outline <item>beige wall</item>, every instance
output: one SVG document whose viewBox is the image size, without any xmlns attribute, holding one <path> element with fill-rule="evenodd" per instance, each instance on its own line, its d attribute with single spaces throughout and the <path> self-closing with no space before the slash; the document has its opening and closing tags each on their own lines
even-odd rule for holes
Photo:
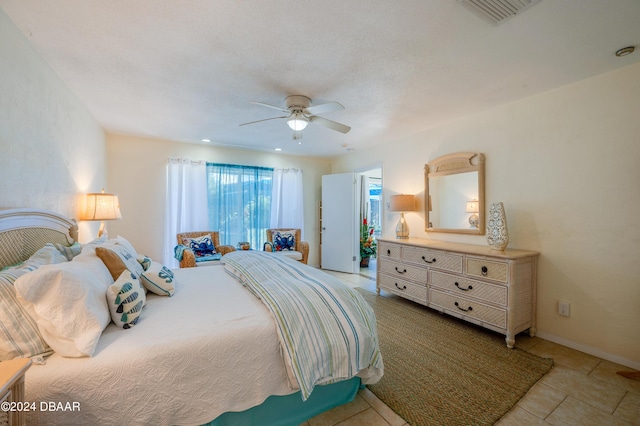
<svg viewBox="0 0 640 426">
<path fill-rule="evenodd" d="M 120 234 L 131 240 L 137 249 L 155 259 L 161 260 L 163 239 L 166 180 L 166 165 L 169 157 L 183 157 L 195 160 L 205 160 L 211 162 L 279 168 L 297 168 L 303 170 L 305 239 L 311 246 L 308 263 L 317 266 L 319 262 L 319 231 L 318 206 L 321 188 L 321 176 L 330 172 L 330 160 L 290 156 L 277 153 L 252 151 L 215 146 L 196 144 L 191 144 L 154 139 L 148 139 L 112 134 L 107 134 L 107 152 L 109 191 L 117 193 L 119 197 L 123 219 L 108 223 L 109 235 Z"/>
<path fill-rule="evenodd" d="M 539 336 L 640 369 L 640 227 L 637 220 L 640 203 L 640 63 L 496 109 L 471 116 L 365 152 L 355 152 L 333 161 L 333 173 L 355 170 L 382 160 L 386 202 L 390 194 L 405 192 L 423 195 L 423 164 L 443 154 L 462 151 L 483 152 L 486 156 L 486 203 L 503 201 L 505 205 L 510 239 L 509 247 L 540 251 L 538 294 Z M 413 236 L 486 245 L 486 237 L 425 233 L 424 211 L 406 214 Z M 393 237 L 399 213 L 386 213 L 384 227 L 384 236 Z M 557 314 L 558 300 L 571 303 L 571 315 L 568 319 Z"/>
<path fill-rule="evenodd" d="M 97 191 L 105 184 L 105 135 L 99 125 L 55 72 L 42 58 L 0 8 L 0 208 L 27 207 L 48 209 L 76 218 L 83 207 L 83 193 Z M 80 223 L 80 240 L 87 240 L 97 233 L 98 223 Z"/>
</svg>

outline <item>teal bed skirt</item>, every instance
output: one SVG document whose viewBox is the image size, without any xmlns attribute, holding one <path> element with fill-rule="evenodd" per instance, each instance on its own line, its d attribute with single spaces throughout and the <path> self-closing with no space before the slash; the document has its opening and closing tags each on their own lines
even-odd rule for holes
<svg viewBox="0 0 640 426">
<path fill-rule="evenodd" d="M 348 380 L 339 382 L 333 384 L 316 386 L 307 400 L 303 402 L 299 392 L 283 396 L 271 396 L 262 404 L 241 412 L 227 412 L 203 426 L 251 426 L 255 425 L 274 426 L 281 426 L 298 425 L 311 418 L 325 411 L 353 400 L 360 387 L 360 378 L 355 377 Z"/>
</svg>

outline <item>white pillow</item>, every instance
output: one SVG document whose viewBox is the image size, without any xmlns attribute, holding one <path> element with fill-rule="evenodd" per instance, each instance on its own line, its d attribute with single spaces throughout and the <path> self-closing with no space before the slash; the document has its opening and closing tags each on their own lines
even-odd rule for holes
<svg viewBox="0 0 640 426">
<path fill-rule="evenodd" d="M 147 270 L 141 274 L 141 282 L 146 289 L 156 294 L 161 295 L 172 296 L 174 292 L 175 288 L 173 281 L 174 280 L 174 276 L 173 272 L 159 262 L 151 261 L 151 263 Z"/>
<path fill-rule="evenodd" d="M 18 300 L 35 321 L 43 338 L 54 351 L 65 357 L 73 357 L 92 356 L 102 331 L 109 323 L 111 318 L 105 295 L 108 287 L 112 284 L 113 280 L 108 270 L 97 256 L 76 256 L 73 261 L 52 265 L 42 266 L 37 270 L 19 277 L 14 284 Z"/>
<path fill-rule="evenodd" d="M 113 241 L 115 241 L 115 243 L 120 245 L 124 247 L 128 252 L 132 254 L 134 258 L 138 258 L 138 254 L 137 252 L 133 246 L 128 240 L 121 236 L 117 236 Z"/>
<path fill-rule="evenodd" d="M 146 300 L 145 291 L 136 275 L 125 269 L 115 283 L 108 288 L 106 295 L 112 320 L 120 328 L 128 329 L 137 323 L 139 319 Z"/>
</svg>

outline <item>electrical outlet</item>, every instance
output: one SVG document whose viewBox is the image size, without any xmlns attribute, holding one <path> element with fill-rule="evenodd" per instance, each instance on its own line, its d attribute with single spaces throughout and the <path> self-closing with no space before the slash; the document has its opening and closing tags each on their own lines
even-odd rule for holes
<svg viewBox="0 0 640 426">
<path fill-rule="evenodd" d="M 559 315 L 569 317 L 570 315 L 570 304 L 567 302 L 558 302 L 558 311 Z"/>
</svg>

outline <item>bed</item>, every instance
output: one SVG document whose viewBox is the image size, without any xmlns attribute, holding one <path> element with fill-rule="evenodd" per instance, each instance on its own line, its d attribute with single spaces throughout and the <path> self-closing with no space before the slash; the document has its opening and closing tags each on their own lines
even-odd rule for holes
<svg viewBox="0 0 640 426">
<path fill-rule="evenodd" d="M 115 285 L 128 271 L 115 278 L 107 262 L 96 255 L 100 241 L 81 246 L 81 252 L 59 263 L 33 266 L 13 283 L 20 303 L 29 307 L 24 316 L 32 315 L 46 343 L 52 342 L 50 351 L 32 357 L 33 363 L 26 375 L 25 400 L 36 403 L 36 409 L 25 414 L 28 424 L 174 424 L 178 425 L 299 424 L 323 411 L 350 401 L 362 385 L 377 382 L 383 374 L 383 362 L 379 350 L 373 312 L 357 293 L 323 272 L 278 256 L 277 264 L 271 265 L 268 253 L 236 253 L 223 257 L 224 266 L 172 270 L 172 295 L 148 291 L 137 321 L 126 330 L 111 320 L 95 339 L 62 339 L 41 322 L 43 314 L 29 293 L 41 277 L 52 277 L 42 291 L 53 293 L 56 310 L 71 315 L 59 307 L 70 303 L 80 303 L 75 295 L 86 291 L 87 286 L 98 288 Z M 77 247 L 77 229 L 73 220 L 46 210 L 13 209 L 0 211 L 0 268 L 26 262 L 48 242 L 61 247 Z M 67 290 L 77 273 L 81 275 L 92 269 L 91 283 Z M 60 333 L 74 332 L 75 324 L 96 321 L 93 316 L 74 318 Z M 326 322 L 338 322 L 339 331 L 331 332 Z M 286 305 L 283 299 L 295 298 L 294 305 Z M 141 265 L 144 256 L 134 253 Z M 321 292 L 323 299 L 314 299 Z M 345 347 L 336 353 L 336 346 Z"/>
</svg>

